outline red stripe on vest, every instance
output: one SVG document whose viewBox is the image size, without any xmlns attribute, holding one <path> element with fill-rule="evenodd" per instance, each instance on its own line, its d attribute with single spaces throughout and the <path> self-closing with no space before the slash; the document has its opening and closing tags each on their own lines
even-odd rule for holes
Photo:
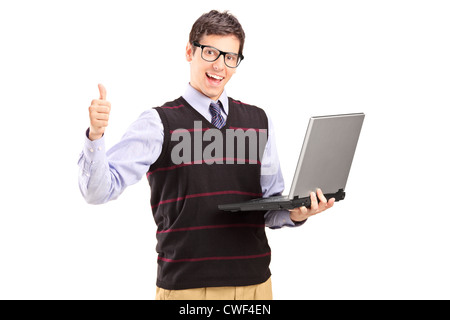
<svg viewBox="0 0 450 320">
<path fill-rule="evenodd" d="M 229 190 L 228 191 L 224 191 L 214 192 L 205 193 L 193 194 L 182 197 L 160 201 L 158 204 L 152 206 L 152 208 L 155 208 L 163 204 L 168 203 L 180 201 L 186 199 L 194 198 L 199 197 L 214 196 L 218 195 L 233 194 L 246 195 L 258 197 L 260 197 L 263 195 L 260 193 L 245 192 L 241 191 Z"/>
<path fill-rule="evenodd" d="M 157 234 L 161 234 L 173 232 L 189 231 L 200 230 L 208 229 L 225 228 L 249 227 L 262 228 L 266 226 L 263 224 L 229 224 L 225 225 L 216 225 L 202 226 L 192 227 L 180 228 L 170 229 L 159 231 L 157 231 Z"/>
</svg>

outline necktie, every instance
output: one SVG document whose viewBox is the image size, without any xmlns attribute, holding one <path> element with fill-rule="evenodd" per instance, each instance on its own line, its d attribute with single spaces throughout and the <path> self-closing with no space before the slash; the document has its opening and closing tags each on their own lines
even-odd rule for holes
<svg viewBox="0 0 450 320">
<path fill-rule="evenodd" d="M 212 124 L 219 129 L 221 129 L 225 124 L 225 120 L 221 114 L 221 112 L 220 101 L 217 103 L 211 102 L 210 107 L 209 109 L 212 116 Z"/>
</svg>

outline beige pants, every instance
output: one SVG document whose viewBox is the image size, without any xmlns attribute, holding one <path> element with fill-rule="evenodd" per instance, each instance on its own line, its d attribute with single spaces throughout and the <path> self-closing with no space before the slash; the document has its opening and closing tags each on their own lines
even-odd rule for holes
<svg viewBox="0 0 450 320">
<path fill-rule="evenodd" d="M 213 287 L 199 288 L 180 290 L 168 290 L 157 287 L 156 292 L 156 300 L 272 300 L 272 290 L 271 277 L 266 282 L 256 285 L 232 287 Z"/>
</svg>

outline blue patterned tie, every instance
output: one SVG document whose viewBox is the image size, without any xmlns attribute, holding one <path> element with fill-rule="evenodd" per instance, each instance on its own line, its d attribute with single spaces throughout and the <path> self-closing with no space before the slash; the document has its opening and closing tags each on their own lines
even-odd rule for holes
<svg viewBox="0 0 450 320">
<path fill-rule="evenodd" d="M 209 109 L 212 116 L 212 120 L 211 121 L 213 125 L 219 129 L 220 129 L 224 126 L 226 121 L 225 120 L 221 114 L 221 112 L 220 101 L 217 103 L 211 102 L 210 107 Z"/>
</svg>

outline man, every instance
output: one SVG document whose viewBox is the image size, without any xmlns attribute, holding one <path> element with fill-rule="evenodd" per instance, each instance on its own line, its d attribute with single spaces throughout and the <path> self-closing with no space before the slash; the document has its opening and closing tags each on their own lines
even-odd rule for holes
<svg viewBox="0 0 450 320">
<path fill-rule="evenodd" d="M 218 210 L 218 204 L 243 201 L 262 196 L 266 197 L 281 194 L 284 184 L 273 139 L 272 123 L 263 110 L 228 97 L 224 89 L 243 59 L 244 31 L 236 18 L 227 12 L 221 13 L 214 10 L 201 16 L 193 25 L 186 49 L 186 59 L 190 64 L 190 82 L 183 96 L 144 113 L 131 126 L 118 144 L 105 152 L 103 135 L 108 124 L 111 104 L 106 99 L 106 89 L 99 83 L 100 98 L 92 101 L 89 108 L 90 124 L 84 149 L 79 162 L 80 169 L 79 182 L 80 190 L 88 203 L 100 204 L 117 198 L 126 187 L 139 181 L 145 173 L 151 186 L 151 205 L 157 227 L 157 250 L 158 254 L 157 299 L 272 299 L 269 264 L 271 254 L 264 227 L 277 228 L 302 225 L 307 218 L 333 206 L 334 199 L 327 200 L 319 189 L 311 195 L 311 209 L 303 207 L 288 211 L 251 212 L 232 214 Z M 238 129 L 266 133 L 266 139 L 260 134 L 252 144 L 248 138 L 244 145 L 246 152 L 243 159 L 238 154 L 240 150 L 229 152 L 226 146 L 233 145 L 235 137 L 227 133 Z M 257 161 L 250 159 L 248 150 L 256 143 L 262 158 Z M 187 133 L 183 142 L 177 133 Z M 188 146 L 183 151 L 179 148 L 182 143 Z M 213 139 L 215 145 L 214 152 L 210 151 Z M 182 158 L 186 161 L 174 161 L 174 157 Z M 211 132 L 216 133 L 214 141 Z"/>
</svg>

